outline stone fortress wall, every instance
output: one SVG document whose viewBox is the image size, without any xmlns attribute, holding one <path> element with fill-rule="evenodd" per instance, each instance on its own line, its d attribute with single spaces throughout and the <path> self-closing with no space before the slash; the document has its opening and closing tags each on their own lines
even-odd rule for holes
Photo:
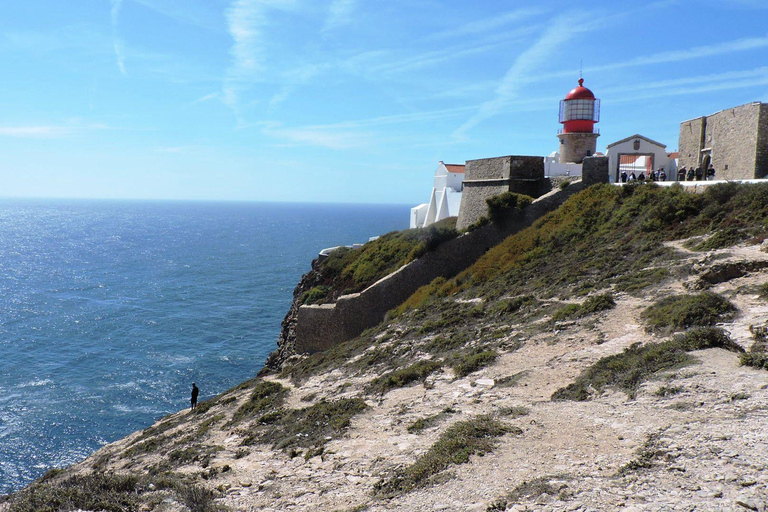
<svg viewBox="0 0 768 512">
<path fill-rule="evenodd" d="M 470 266 L 489 249 L 499 243 L 512 234 L 530 226 L 536 220 L 545 214 L 556 209 L 568 198 L 591 184 L 608 182 L 608 157 L 593 157 L 585 159 L 583 179 L 561 190 L 554 190 L 540 197 L 523 210 L 523 217 L 510 219 L 502 224 L 491 223 L 442 244 L 435 249 L 380 280 L 361 292 L 340 297 L 334 304 L 314 305 L 303 305 L 298 310 L 294 351 L 298 353 L 311 353 L 325 350 L 337 344 L 350 339 L 384 320 L 387 312 L 402 303 L 420 287 L 429 283 L 437 277 L 452 277 Z M 489 177 L 494 175 L 499 165 L 509 167 L 508 162 L 515 157 L 502 157 L 496 162 L 485 161 L 482 167 Z M 505 184 L 502 192 L 510 189 Z"/>
<path fill-rule="evenodd" d="M 764 178 L 768 173 L 768 103 L 753 102 L 681 123 L 679 141 L 679 167 L 694 168 L 707 163 L 707 157 L 716 170 L 716 178 L 727 180 Z"/>
<path fill-rule="evenodd" d="M 462 230 L 474 223 L 487 213 L 487 199 L 505 192 L 513 192 L 538 197 L 550 189 L 544 175 L 544 157 L 528 156 L 505 156 L 501 157 L 472 160 L 466 162 L 464 185 L 461 204 L 457 222 L 457 229 Z"/>
</svg>

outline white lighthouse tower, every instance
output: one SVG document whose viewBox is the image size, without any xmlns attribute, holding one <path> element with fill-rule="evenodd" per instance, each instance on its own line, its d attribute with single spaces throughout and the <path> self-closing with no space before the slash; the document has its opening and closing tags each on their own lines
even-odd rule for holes
<svg viewBox="0 0 768 512">
<path fill-rule="evenodd" d="M 594 128 L 595 123 L 599 122 L 600 102 L 589 89 L 583 86 L 584 79 L 580 77 L 577 88 L 572 89 L 560 103 L 559 122 L 564 125 L 558 134 L 560 141 L 560 163 L 581 163 L 585 157 L 594 155 L 596 148 L 596 141 L 600 133 L 595 133 Z"/>
</svg>

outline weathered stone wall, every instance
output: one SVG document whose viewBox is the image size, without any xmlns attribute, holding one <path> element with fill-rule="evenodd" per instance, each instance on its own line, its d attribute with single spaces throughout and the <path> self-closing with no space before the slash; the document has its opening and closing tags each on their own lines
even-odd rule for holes
<svg viewBox="0 0 768 512">
<path fill-rule="evenodd" d="M 560 154 L 560 161 L 563 163 L 581 163 L 585 157 L 593 155 L 596 151 L 596 141 L 599 136 L 597 133 L 585 133 L 572 132 L 568 133 L 563 133 L 558 135 L 560 142 L 559 150 Z"/>
<path fill-rule="evenodd" d="M 680 157 L 679 164 L 688 168 L 700 166 L 704 156 L 709 155 L 716 170 L 716 178 L 728 180 L 762 178 L 768 173 L 768 121 L 765 117 L 768 105 L 756 102 L 721 111 L 711 115 L 681 123 L 679 146 Z"/>
<path fill-rule="evenodd" d="M 586 157 L 583 162 L 582 169 L 582 181 L 585 186 L 601 183 L 609 183 L 609 159 L 606 155 L 599 157 Z"/>
<path fill-rule="evenodd" d="M 482 216 L 487 214 L 487 205 L 486 200 L 509 190 L 508 180 L 504 180 L 497 183 L 464 183 L 464 188 L 462 194 L 462 200 L 457 221 L 457 229 L 463 230 L 478 220 Z"/>
<path fill-rule="evenodd" d="M 684 167 L 688 168 L 695 167 L 699 164 L 700 152 L 702 148 L 703 136 L 703 131 L 706 118 L 701 117 L 681 123 L 678 147 L 679 151 L 678 168 Z"/>
<path fill-rule="evenodd" d="M 457 224 L 457 229 L 465 229 L 487 213 L 487 199 L 508 191 L 537 197 L 546 191 L 546 183 L 544 177 L 544 164 L 543 157 L 533 156 L 505 156 L 501 157 L 473 160 L 467 161 L 462 198 Z"/>
<path fill-rule="evenodd" d="M 711 148 L 711 160 L 716 170 L 718 179 L 748 179 L 755 178 L 756 166 L 758 123 L 760 108 L 760 103 L 753 103 L 722 111 L 707 117 L 704 132 L 703 149 Z"/>
<path fill-rule="evenodd" d="M 490 224 L 442 244 L 432 251 L 378 281 L 362 292 L 340 297 L 334 305 L 303 305 L 298 310 L 294 351 L 298 353 L 318 352 L 359 335 L 362 331 L 381 322 L 388 311 L 404 301 L 421 286 L 427 284 L 437 277 L 451 277 L 470 266 L 485 252 L 512 234 L 531 225 L 536 219 L 560 206 L 567 198 L 583 189 L 582 184 L 577 182 L 561 191 L 553 191 L 539 198 L 526 208 L 521 217 L 512 217 L 502 225 Z"/>
<path fill-rule="evenodd" d="M 755 178 L 764 178 L 768 177 L 768 103 L 761 103 L 759 109 L 758 134 Z"/>
</svg>

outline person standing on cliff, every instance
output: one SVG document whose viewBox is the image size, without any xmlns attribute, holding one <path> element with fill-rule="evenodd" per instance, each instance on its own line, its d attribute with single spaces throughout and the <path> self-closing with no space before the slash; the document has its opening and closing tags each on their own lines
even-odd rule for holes
<svg viewBox="0 0 768 512">
<path fill-rule="evenodd" d="M 197 401 L 199 393 L 199 388 L 195 385 L 197 384 L 193 382 L 192 386 L 191 397 L 191 409 L 195 409 L 197 405 Z"/>
</svg>

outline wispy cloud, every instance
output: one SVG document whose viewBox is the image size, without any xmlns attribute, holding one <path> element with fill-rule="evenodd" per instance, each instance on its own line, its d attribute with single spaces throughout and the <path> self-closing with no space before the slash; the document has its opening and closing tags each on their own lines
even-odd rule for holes
<svg viewBox="0 0 768 512">
<path fill-rule="evenodd" d="M 614 103 L 682 95 L 706 93 L 729 90 L 757 87 L 768 85 L 768 67 L 760 67 L 750 70 L 734 71 L 650 82 L 628 86 L 607 89 L 603 91 L 604 97 Z M 625 94 L 632 91 L 632 94 Z"/>
<path fill-rule="evenodd" d="M 353 20 L 353 14 L 357 5 L 357 0 L 331 0 L 328 10 L 328 13 L 323 26 L 322 31 L 326 33 L 337 29 L 352 22 Z"/>
<path fill-rule="evenodd" d="M 439 32 L 427 36 L 424 40 L 431 40 L 454 39 L 460 36 L 466 36 L 478 34 L 485 34 L 496 31 L 507 25 L 521 22 L 526 19 L 541 15 L 547 12 L 544 8 L 524 8 L 498 14 L 492 17 L 470 21 L 462 25 L 451 27 Z"/>
<path fill-rule="evenodd" d="M 196 26 L 209 30 L 216 31 L 221 30 L 218 19 L 211 5 L 215 3 L 196 0 L 184 0 L 182 3 L 177 0 L 132 0 L 156 12 L 179 22 Z"/>
<path fill-rule="evenodd" d="M 262 132 L 266 135 L 280 140 L 291 145 L 313 146 L 336 150 L 343 150 L 370 145 L 374 138 L 372 134 L 359 131 L 332 129 L 320 127 L 286 128 L 273 126 L 263 128 Z"/>
<path fill-rule="evenodd" d="M 265 69 L 265 43 L 264 31 L 269 21 L 268 16 L 269 11 L 276 9 L 283 10 L 292 9 L 295 5 L 295 0 L 234 0 L 225 13 L 229 33 L 233 41 L 230 51 L 231 63 L 226 73 L 223 86 L 223 100 L 237 115 L 239 111 L 239 96 L 242 91 L 254 82 Z"/>
<path fill-rule="evenodd" d="M 220 97 L 220 93 L 218 92 L 212 92 L 214 93 L 207 94 L 192 101 L 191 104 L 195 104 L 207 102 L 216 99 Z"/>
<path fill-rule="evenodd" d="M 710 57 L 760 49 L 768 47 L 768 35 L 763 37 L 745 38 L 709 45 L 699 46 L 687 49 L 663 52 L 638 57 L 624 61 L 601 66 L 590 67 L 588 71 L 602 71 L 630 67 L 677 62 L 701 58 Z"/>
<path fill-rule="evenodd" d="M 125 66 L 124 47 L 124 43 L 122 39 L 119 35 L 118 25 L 120 12 L 123 4 L 123 0 L 111 0 L 112 7 L 111 10 L 111 22 L 113 38 L 113 44 L 119 70 L 123 75 L 127 74 Z"/>
<path fill-rule="evenodd" d="M 37 125 L 15 126 L 0 126 L 0 136 L 20 138 L 47 139 L 52 139 L 68 137 L 85 131 L 102 130 L 107 130 L 111 128 L 103 124 L 84 124 L 77 122 L 64 125 Z"/>
<path fill-rule="evenodd" d="M 366 51 L 347 58 L 339 66 L 349 72 L 391 76 L 404 73 L 411 73 L 416 70 L 436 66 L 446 62 L 455 62 L 462 58 L 492 52 L 498 49 L 500 45 L 522 40 L 542 31 L 544 27 L 530 24 L 499 34 L 493 34 L 480 38 L 470 38 L 458 44 L 447 46 L 442 45 L 441 49 L 417 52 L 412 48 L 398 51 L 378 49 Z"/>
<path fill-rule="evenodd" d="M 354 120 L 322 125 L 312 125 L 296 127 L 285 127 L 277 123 L 261 123 L 262 132 L 266 135 L 283 141 L 292 145 L 306 145 L 322 147 L 337 150 L 348 149 L 373 145 L 380 137 L 378 129 L 384 127 L 394 125 L 402 125 L 413 126 L 414 124 L 447 119 L 457 119 L 476 108 L 476 106 L 416 112 L 411 113 Z"/>
<path fill-rule="evenodd" d="M 511 102 L 517 98 L 522 87 L 547 60 L 550 56 L 561 48 L 563 44 L 579 32 L 587 30 L 586 20 L 573 13 L 566 13 L 553 20 L 538 40 L 519 55 L 497 86 L 493 98 L 481 104 L 476 113 L 472 116 L 454 132 L 454 137 L 460 139 L 465 138 L 467 132 L 481 123 L 497 115 L 507 107 Z"/>
</svg>

